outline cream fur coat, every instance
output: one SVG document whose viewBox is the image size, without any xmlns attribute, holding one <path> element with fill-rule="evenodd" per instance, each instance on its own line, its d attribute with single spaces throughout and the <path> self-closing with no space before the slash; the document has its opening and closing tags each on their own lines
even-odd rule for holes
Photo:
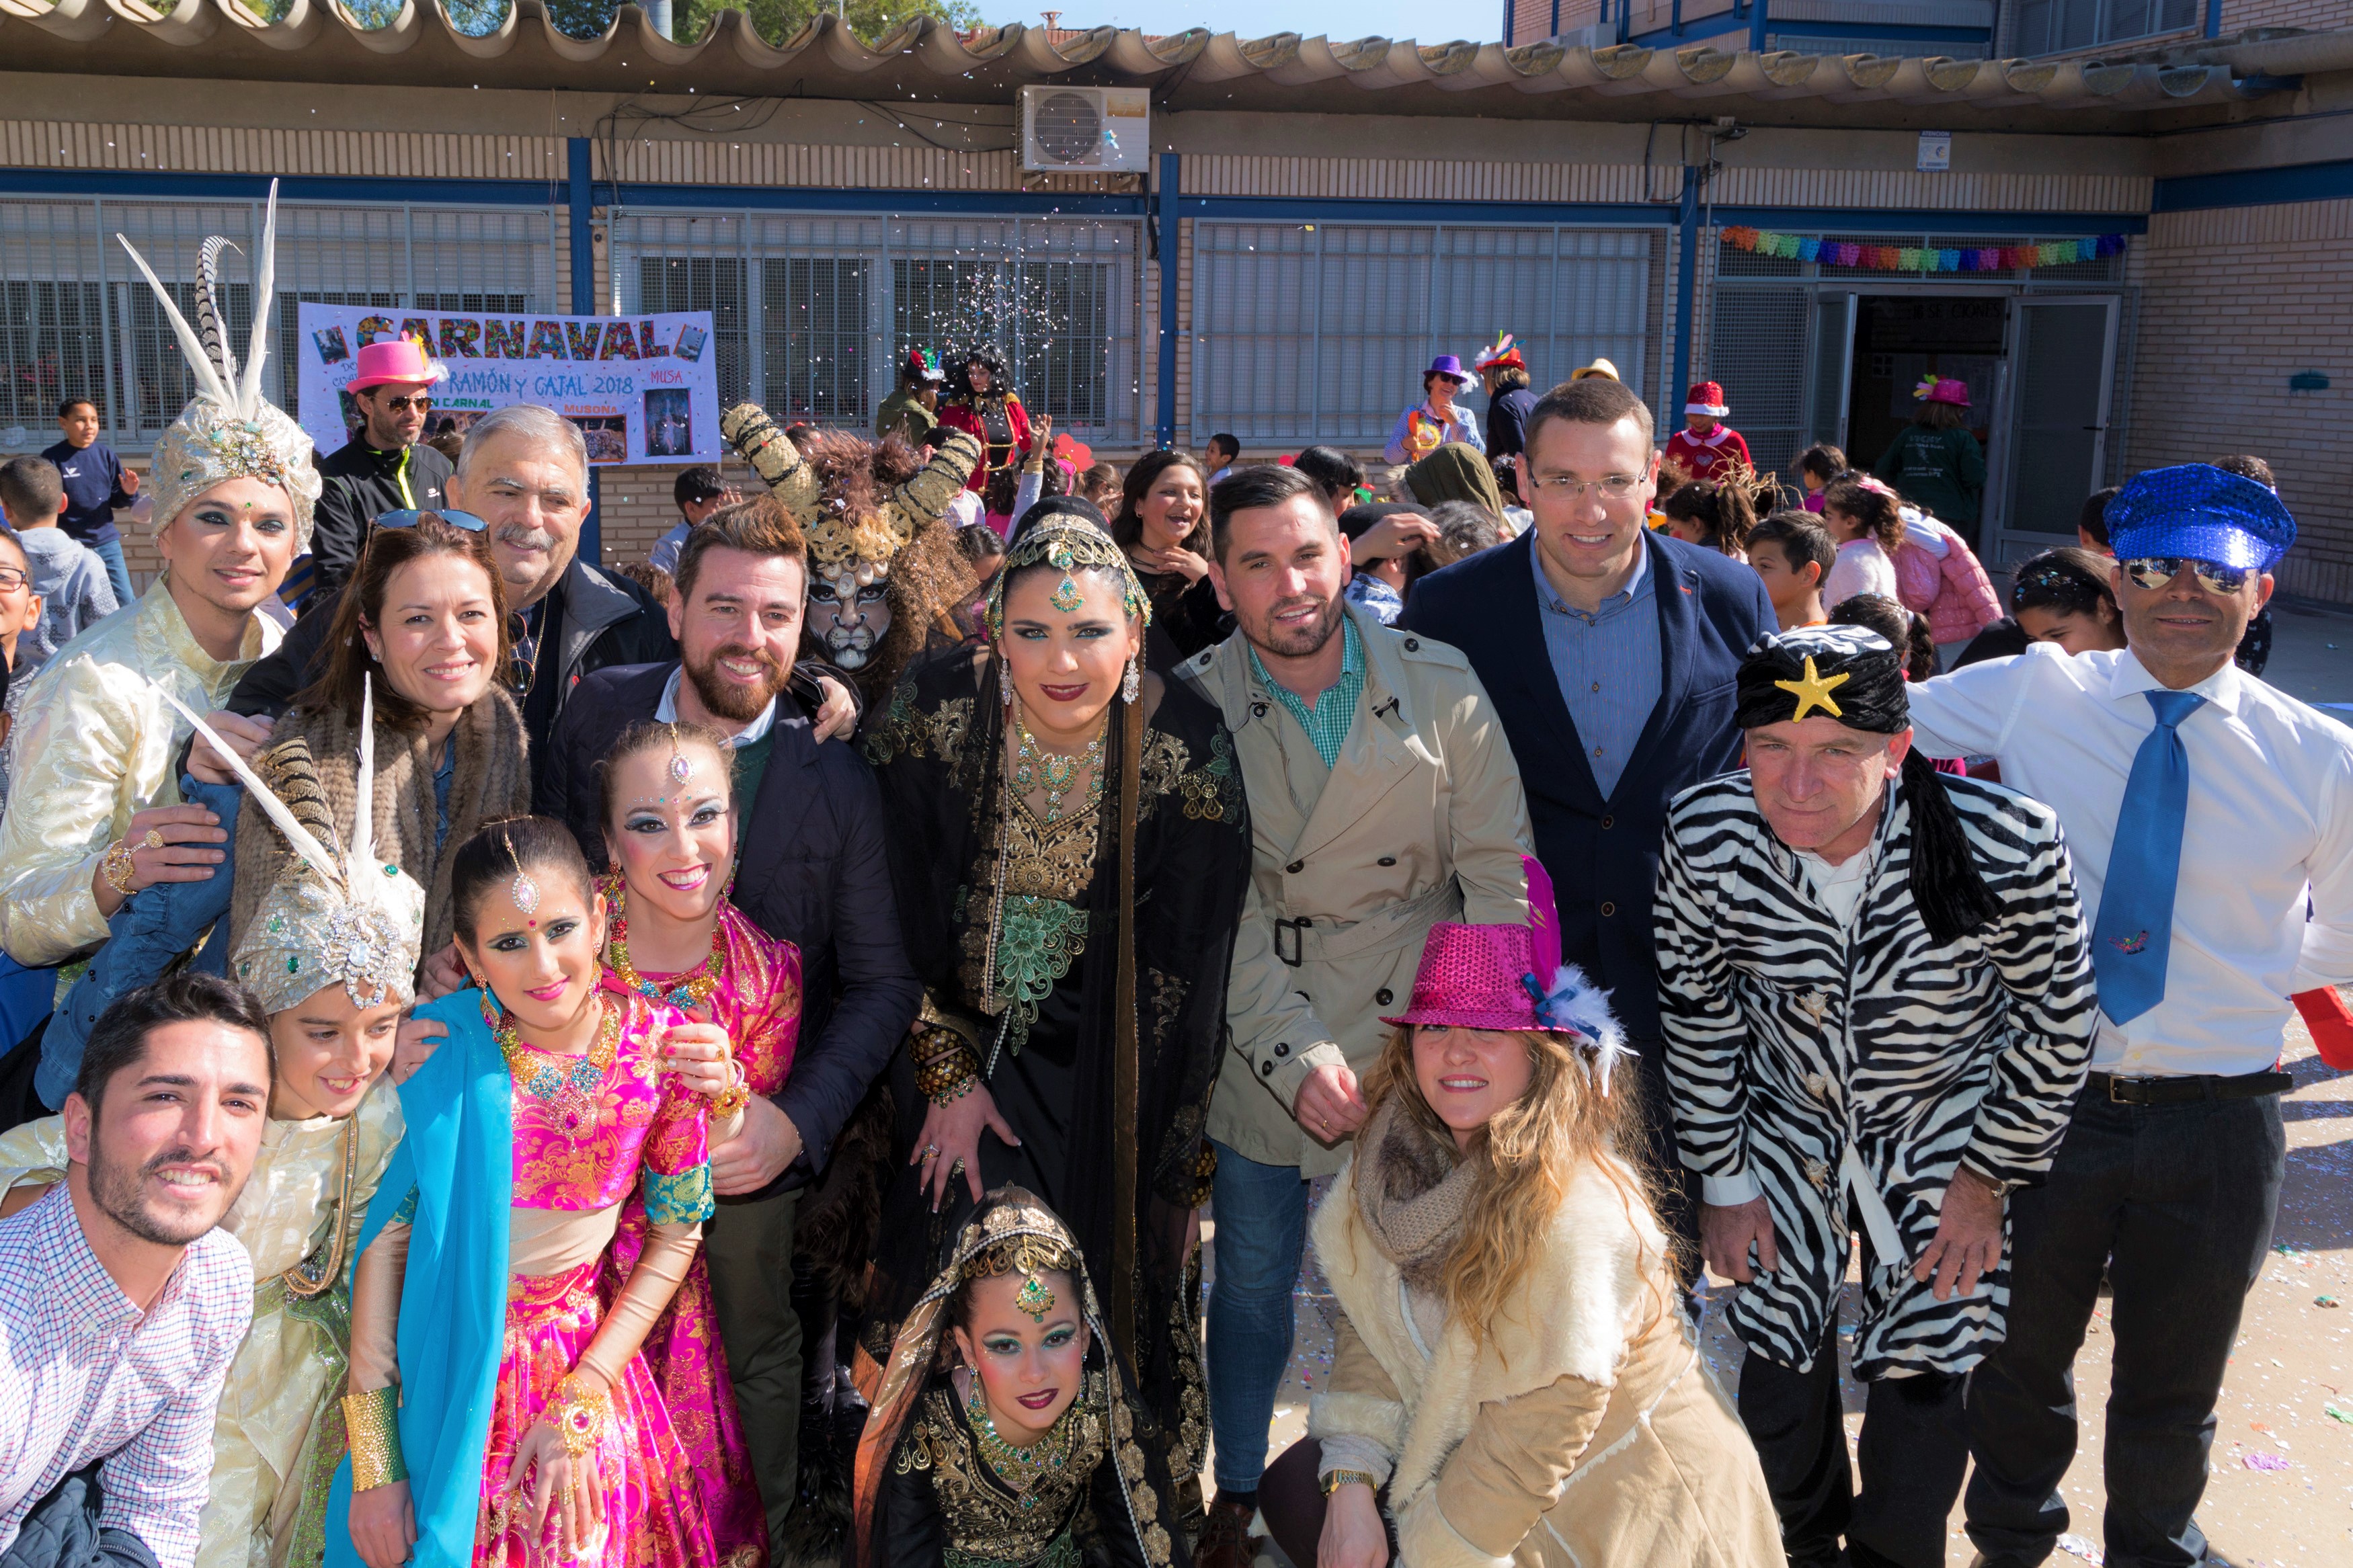
<svg viewBox="0 0 2353 1568">
<path fill-rule="evenodd" d="M 1519 1297 L 1475 1347 L 1466 1326 L 1450 1321 L 1433 1345 L 1409 1321 L 1398 1268 L 1374 1246 L 1345 1172 L 1314 1217 L 1313 1243 L 1344 1313 L 1332 1375 L 1310 1406 L 1310 1435 L 1367 1437 L 1393 1460 L 1387 1500 L 1398 1523 L 1402 1568 L 1778 1568 L 1784 1561 L 1778 1524 L 1755 1452 L 1731 1407 L 1706 1371 L 1680 1306 L 1656 1223 L 1595 1165 L 1573 1179 Z"/>
</svg>

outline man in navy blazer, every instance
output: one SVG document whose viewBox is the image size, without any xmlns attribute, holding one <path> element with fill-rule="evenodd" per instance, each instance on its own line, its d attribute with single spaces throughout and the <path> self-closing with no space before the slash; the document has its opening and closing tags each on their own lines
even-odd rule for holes
<svg viewBox="0 0 2353 1568">
<path fill-rule="evenodd" d="M 1668 1124 L 1653 945 L 1652 893 L 1668 804 L 1683 788 L 1741 765 L 1741 737 L 1733 721 L 1736 672 L 1746 647 L 1778 623 L 1761 580 L 1746 566 L 1646 528 L 1660 466 L 1651 410 L 1622 383 L 1595 376 L 1555 387 L 1527 416 L 1523 487 L 1535 522 L 1525 538 L 1471 557 L 1417 583 L 1398 626 L 1460 647 L 1495 703 L 1524 781 L 1537 855 L 1556 885 L 1565 955 L 1610 991 L 1614 1012 L 1641 1052 L 1658 1165 L 1668 1184 L 1666 1216 L 1688 1237 L 1696 1231 Z"/>
</svg>

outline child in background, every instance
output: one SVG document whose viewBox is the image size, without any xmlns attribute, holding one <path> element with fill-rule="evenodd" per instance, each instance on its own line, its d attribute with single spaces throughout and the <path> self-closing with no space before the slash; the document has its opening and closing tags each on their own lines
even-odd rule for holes
<svg viewBox="0 0 2353 1568">
<path fill-rule="evenodd" d="M 0 465 L 0 511 L 14 531 L 29 572 L 31 591 L 40 607 L 37 623 L 21 633 L 15 643 L 14 672 L 23 679 L 37 672 L 60 647 L 120 607 L 104 562 L 95 551 L 69 536 L 58 524 L 67 500 L 58 468 L 44 458 L 21 456 Z"/>
<path fill-rule="evenodd" d="M 1075 489 L 1077 493 L 1092 501 L 1107 517 L 1112 515 L 1121 498 L 1123 479 L 1117 466 L 1106 460 L 1092 465 L 1079 476 Z"/>
<path fill-rule="evenodd" d="M 1817 443 L 1805 449 L 1796 459 L 1799 474 L 1805 491 L 1803 509 L 1818 515 L 1823 510 L 1823 495 L 1830 483 L 1849 469 L 1846 456 L 1841 448 L 1829 443 Z"/>
<path fill-rule="evenodd" d="M 1986 626 L 2001 618 L 2001 606 L 1985 571 L 1965 539 L 1955 529 L 1916 507 L 1900 508 L 1905 529 L 1902 545 L 1890 552 L 1899 585 L 1901 602 L 1927 617 L 1936 647 L 1958 651 Z"/>
<path fill-rule="evenodd" d="M 1695 479 L 1716 478 L 1719 465 L 1736 460 L 1744 467 L 1753 467 L 1753 459 L 1743 437 L 1723 421 L 1729 413 L 1724 391 L 1718 383 L 1705 382 L 1690 386 L 1684 409 L 1686 428 L 1674 434 L 1665 444 L 1665 458 L 1678 463 Z"/>
<path fill-rule="evenodd" d="M 1860 593 L 1871 593 L 1901 602 L 1892 553 L 1904 543 L 1905 525 L 1895 493 L 1872 476 L 1851 474 L 1833 481 L 1824 491 L 1823 523 L 1839 545 L 1839 554 L 1823 584 L 1822 601 L 1832 612 L 1845 599 Z"/>
<path fill-rule="evenodd" d="M 992 528 L 982 526 L 957 529 L 954 535 L 955 541 L 972 567 L 981 589 L 978 602 L 985 602 L 988 590 L 1003 563 L 1006 547 L 1004 539 Z"/>
<path fill-rule="evenodd" d="M 1667 520 L 1666 531 L 1674 539 L 1708 548 L 1746 564 L 1745 547 L 1760 512 L 1778 495 L 1773 476 L 1760 476 L 1744 463 L 1719 464 L 1715 478 L 1691 481 L 1672 490 L 1661 509 Z"/>
<path fill-rule="evenodd" d="M 2011 595 L 2012 613 L 2025 643 L 2052 642 L 2072 656 L 2094 651 L 2121 650 L 2127 646 L 2118 606 L 2110 584 L 2111 562 L 2106 556 L 2077 548 L 2060 548 L 2041 552 L 2020 565 Z"/>
<path fill-rule="evenodd" d="M 1747 562 L 1763 581 L 1782 630 L 1824 624 L 1829 620 L 1821 597 L 1821 588 L 1837 557 L 1839 548 L 1828 531 L 1809 512 L 1781 510 L 1769 515 L 1748 534 Z"/>
</svg>

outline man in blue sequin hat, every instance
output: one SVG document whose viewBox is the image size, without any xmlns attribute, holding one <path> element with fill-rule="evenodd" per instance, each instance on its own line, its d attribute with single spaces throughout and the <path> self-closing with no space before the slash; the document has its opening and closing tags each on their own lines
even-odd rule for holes
<svg viewBox="0 0 2353 1568">
<path fill-rule="evenodd" d="M 2013 1195 L 2008 1339 L 1972 1372 L 1965 1413 L 1975 1470 L 1967 1496 L 1968 1531 L 1989 1568 L 2019 1568 L 2045 1560 L 2071 1521 L 2058 1488 L 2077 1446 L 2073 1370 L 2106 1268 L 2113 1289 L 2113 1378 L 2107 1410 L 2105 1556 L 2112 1565 L 2219 1562 L 2192 1517 L 2205 1484 L 2215 1405 L 2244 1300 L 2269 1249 L 2284 1161 L 2279 1095 L 2293 1080 L 2275 1069 L 2295 993 L 2353 981 L 2353 732 L 2235 667 L 2232 655 L 2296 529 L 2276 495 L 2258 482 L 2201 463 L 2144 471 L 2105 508 L 2127 647 L 2072 657 L 2048 643 L 1911 689 L 1915 745 L 1934 755 L 1994 755 L 2005 783 L 2051 805 L 2065 832 L 2086 909 L 2099 1007 L 2091 1073 L 2043 1184 Z"/>
</svg>

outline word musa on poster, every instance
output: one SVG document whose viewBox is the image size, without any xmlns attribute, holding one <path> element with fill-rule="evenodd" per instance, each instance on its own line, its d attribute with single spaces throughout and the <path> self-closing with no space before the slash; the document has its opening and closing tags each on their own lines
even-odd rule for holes
<svg viewBox="0 0 2353 1568">
<path fill-rule="evenodd" d="M 304 303 L 300 307 L 300 405 L 303 427 L 322 453 L 339 449 L 358 423 L 347 389 L 358 349 L 375 341 L 406 336 L 420 339 L 449 374 L 431 390 L 433 407 L 427 434 L 438 434 L 449 420 L 460 430 L 492 409 L 519 403 L 546 405 L 581 427 L 591 464 L 673 464 L 718 460 L 722 447 L 711 312 L 675 312 L 626 318 L 499 314 L 404 313 L 395 310 Z"/>
</svg>

